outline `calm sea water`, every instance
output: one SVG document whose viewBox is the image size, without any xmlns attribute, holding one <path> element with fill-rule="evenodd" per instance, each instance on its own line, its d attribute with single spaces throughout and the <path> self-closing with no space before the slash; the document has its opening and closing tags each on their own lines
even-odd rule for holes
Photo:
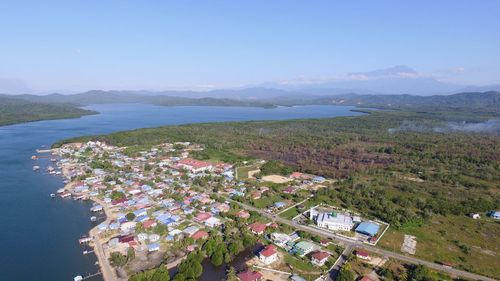
<svg viewBox="0 0 500 281">
<path fill-rule="evenodd" d="M 64 185 L 60 178 L 32 171 L 32 165 L 48 166 L 49 159 L 33 161 L 29 158 L 43 145 L 49 146 L 60 139 L 84 135 L 109 133 L 116 131 L 173 124 L 222 121 L 265 120 L 278 120 L 300 118 L 318 118 L 361 115 L 362 113 L 349 111 L 353 107 L 341 106 L 316 106 L 282 107 L 271 109 L 231 107 L 163 107 L 139 104 L 124 104 L 122 105 L 97 105 L 86 107 L 97 111 L 102 114 L 73 119 L 43 121 L 0 127 L 0 214 L 1 218 L 0 239 L 0 280 L 17 281 L 57 281 L 72 280 L 75 275 L 97 272 L 94 255 L 82 255 L 83 250 L 78 243 L 78 238 L 91 228 L 89 203 L 49 198 L 49 195 Z M 102 280 L 98 277 L 88 280 Z"/>
</svg>

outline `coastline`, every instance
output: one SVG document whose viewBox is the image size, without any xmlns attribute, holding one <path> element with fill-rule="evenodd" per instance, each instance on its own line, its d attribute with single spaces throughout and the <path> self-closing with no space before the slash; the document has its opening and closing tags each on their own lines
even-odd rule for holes
<svg viewBox="0 0 500 281">
<path fill-rule="evenodd" d="M 104 250 L 103 243 L 99 237 L 99 233 L 98 224 L 89 230 L 88 235 L 93 240 L 88 244 L 95 250 L 93 252 L 97 259 L 100 272 L 102 277 L 104 281 L 126 281 L 127 279 L 118 277 L 115 269 L 111 265 L 107 256 Z M 108 206 L 101 200 L 97 198 L 93 197 L 88 197 L 91 201 L 102 206 L 106 218 L 102 223 L 110 223 L 112 216 Z M 70 192 L 76 181 L 69 181 L 63 188 L 65 191 Z M 64 167 L 62 167 L 62 173 L 63 177 L 67 178 L 67 169 Z"/>
</svg>

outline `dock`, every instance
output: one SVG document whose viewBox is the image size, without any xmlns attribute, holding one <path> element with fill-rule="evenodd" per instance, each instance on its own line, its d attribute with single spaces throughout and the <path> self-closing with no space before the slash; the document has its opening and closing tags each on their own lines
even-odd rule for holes
<svg viewBox="0 0 500 281">
<path fill-rule="evenodd" d="M 100 271 L 96 271 L 98 272 L 92 274 L 88 273 L 90 274 L 83 276 L 80 275 L 75 277 L 74 279 L 75 281 L 79 281 L 89 279 L 102 274 Z"/>
</svg>

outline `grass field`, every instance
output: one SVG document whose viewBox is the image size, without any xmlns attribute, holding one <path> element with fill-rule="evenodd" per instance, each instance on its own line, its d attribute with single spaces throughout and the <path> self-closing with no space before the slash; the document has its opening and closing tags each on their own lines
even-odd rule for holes
<svg viewBox="0 0 500 281">
<path fill-rule="evenodd" d="M 404 238 L 404 234 L 409 234 L 417 237 L 417 250 L 415 256 L 431 261 L 438 262 L 449 262 L 455 264 L 455 267 L 496 278 L 500 278 L 500 222 L 487 218 L 482 218 L 478 220 L 474 220 L 465 216 L 455 216 L 443 217 L 435 217 L 427 224 L 423 226 L 411 226 L 400 230 L 396 230 L 392 228 L 388 230 L 378 245 L 384 248 L 395 251 L 399 251 Z"/>
<path fill-rule="evenodd" d="M 244 180 L 249 178 L 249 172 L 258 169 L 258 168 L 259 167 L 251 165 L 253 166 L 247 166 L 237 167 L 236 170 L 236 179 L 240 180 Z"/>
<path fill-rule="evenodd" d="M 275 195 L 267 196 L 263 196 L 262 198 L 255 200 L 252 201 L 255 207 L 260 208 L 265 208 L 271 205 L 276 202 L 280 201 L 284 201 L 284 199 L 280 196 L 277 194 L 273 194 Z"/>
</svg>

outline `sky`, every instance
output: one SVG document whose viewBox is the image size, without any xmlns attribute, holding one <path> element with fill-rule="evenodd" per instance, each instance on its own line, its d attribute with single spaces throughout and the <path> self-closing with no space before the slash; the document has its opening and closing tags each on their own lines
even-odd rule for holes
<svg viewBox="0 0 500 281">
<path fill-rule="evenodd" d="M 55 91 L 70 92 L 98 89 L 143 89 L 152 90 L 185 89 L 202 90 L 242 86 L 300 78 L 332 77 L 347 73 L 368 71 L 399 65 L 406 65 L 425 75 L 456 84 L 477 85 L 500 83 L 500 1 L 491 0 L 473 1 L 466 0 L 372 1 L 281 1 L 275 0 L 255 1 L 125 1 L 98 0 L 70 1 L 0 1 L 0 89 L 36 93 Z"/>
</svg>

